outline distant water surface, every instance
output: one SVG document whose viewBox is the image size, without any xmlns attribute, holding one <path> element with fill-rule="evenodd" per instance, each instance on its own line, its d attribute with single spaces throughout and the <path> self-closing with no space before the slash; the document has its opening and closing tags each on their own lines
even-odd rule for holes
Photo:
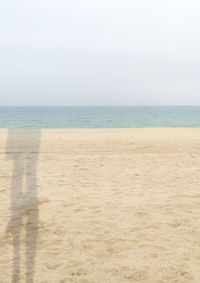
<svg viewBox="0 0 200 283">
<path fill-rule="evenodd" d="M 150 107 L 138 106 L 136 107 L 0 107 L 0 128 L 135 128 L 142 127 L 140 128 L 153 127 L 200 127 L 200 106 L 162 106 Z"/>
</svg>

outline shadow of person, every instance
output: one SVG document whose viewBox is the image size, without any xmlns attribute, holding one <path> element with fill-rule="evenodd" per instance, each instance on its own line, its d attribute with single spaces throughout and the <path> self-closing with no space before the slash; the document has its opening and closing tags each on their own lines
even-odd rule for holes
<svg viewBox="0 0 200 283">
<path fill-rule="evenodd" d="M 37 240 L 38 230 L 38 209 L 37 186 L 37 162 L 40 144 L 40 129 L 27 129 L 23 130 L 19 129 L 9 129 L 7 139 L 7 158 L 13 160 L 13 171 L 11 185 L 11 217 L 7 227 L 7 233 L 12 234 L 13 250 L 13 275 L 12 282 L 15 283 L 19 282 L 21 278 L 21 260 L 22 232 L 24 227 L 25 234 L 24 239 L 26 252 L 25 253 L 25 258 L 26 282 L 29 283 L 33 282 L 34 273 L 35 257 Z M 25 219 L 25 224 L 22 223 Z"/>
</svg>

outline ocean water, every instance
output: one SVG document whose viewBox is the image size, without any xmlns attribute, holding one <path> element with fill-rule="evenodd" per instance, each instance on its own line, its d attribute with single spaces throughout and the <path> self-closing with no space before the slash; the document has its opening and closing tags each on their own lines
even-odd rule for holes
<svg viewBox="0 0 200 283">
<path fill-rule="evenodd" d="M 200 106 L 152 106 L 147 107 L 141 106 L 131 107 L 129 107 L 0 107 L 0 128 L 135 128 L 142 127 L 140 128 L 151 127 L 200 127 Z"/>
</svg>

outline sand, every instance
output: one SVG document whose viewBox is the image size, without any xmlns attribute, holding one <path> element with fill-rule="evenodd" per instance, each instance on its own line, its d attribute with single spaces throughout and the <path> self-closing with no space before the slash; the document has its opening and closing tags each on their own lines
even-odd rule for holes
<svg viewBox="0 0 200 283">
<path fill-rule="evenodd" d="M 157 129 L 115 129 L 79 130 L 0 130 L 0 282 L 42 282 L 112 283 L 125 282 L 189 282 L 200 282 L 200 129 L 190 128 L 181 129 L 159 128 Z"/>
</svg>

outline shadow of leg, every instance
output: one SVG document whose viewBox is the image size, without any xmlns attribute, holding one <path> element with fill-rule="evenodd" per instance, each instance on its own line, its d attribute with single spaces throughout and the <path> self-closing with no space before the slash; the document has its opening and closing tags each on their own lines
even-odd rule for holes
<svg viewBox="0 0 200 283">
<path fill-rule="evenodd" d="M 23 160 L 17 157 L 19 156 L 14 156 L 13 160 L 14 162 L 14 167 L 12 179 L 11 192 L 11 218 L 8 224 L 7 231 L 8 232 L 12 234 L 13 240 L 13 278 L 11 282 L 16 283 L 20 282 L 20 241 L 22 221 L 23 209 L 20 204 L 22 185 L 22 181 L 24 169 L 24 165 Z"/>
<path fill-rule="evenodd" d="M 31 283 L 33 282 L 34 272 L 35 260 L 37 240 L 38 230 L 38 223 L 39 213 L 38 209 L 37 186 L 37 154 L 32 154 L 31 158 L 27 159 L 26 168 L 26 182 L 27 188 L 26 195 L 28 202 L 26 214 L 26 221 L 27 219 L 26 226 L 26 281 L 27 283 Z"/>
<path fill-rule="evenodd" d="M 11 228 L 11 232 L 13 236 L 13 276 L 12 281 L 13 283 L 17 283 L 20 282 L 20 242 L 21 224 L 21 216 L 18 221 L 14 220 L 14 221 L 15 222 L 10 224 L 14 227 Z"/>
<path fill-rule="evenodd" d="M 34 206 L 31 207 L 29 212 L 27 214 L 26 236 L 26 283 L 32 283 L 33 281 L 34 272 L 35 260 L 36 246 L 37 242 L 38 228 L 38 211 L 37 204 L 34 208 Z"/>
</svg>

